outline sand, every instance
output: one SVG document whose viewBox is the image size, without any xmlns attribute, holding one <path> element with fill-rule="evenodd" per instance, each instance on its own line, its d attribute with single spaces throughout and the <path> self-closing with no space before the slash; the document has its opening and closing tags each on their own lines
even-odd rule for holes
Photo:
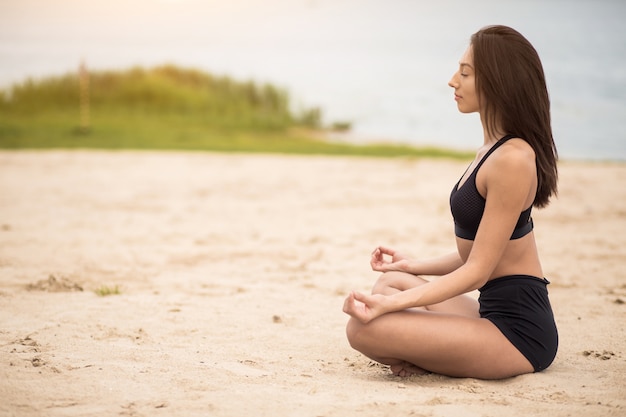
<svg viewBox="0 0 626 417">
<path fill-rule="evenodd" d="M 438 375 L 396 377 L 350 348 L 343 333 L 347 317 L 340 311 L 345 295 L 352 289 L 367 291 L 378 275 L 369 269 L 369 254 L 376 245 L 384 244 L 427 257 L 455 249 L 447 198 L 450 188 L 466 167 L 466 161 L 153 152 L 23 151 L 0 153 L 0 416 L 348 416 L 501 416 L 505 415 L 594 416 L 626 416 L 626 163 L 561 162 L 560 198 L 546 209 L 534 212 L 535 231 L 560 332 L 560 349 L 554 364 L 545 372 L 499 381 L 450 378 Z M 120 294 L 98 295 L 107 290 Z"/>
</svg>

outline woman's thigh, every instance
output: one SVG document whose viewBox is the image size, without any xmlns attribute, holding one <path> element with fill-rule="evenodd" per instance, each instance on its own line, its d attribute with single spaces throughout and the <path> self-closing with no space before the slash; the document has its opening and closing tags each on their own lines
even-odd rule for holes
<svg viewBox="0 0 626 417">
<path fill-rule="evenodd" d="M 379 278 L 372 289 L 372 293 L 378 293 L 388 295 L 415 287 L 429 282 L 428 280 L 412 274 L 397 271 L 383 273 Z M 425 310 L 436 312 L 460 315 L 475 318 L 479 318 L 479 305 L 477 300 L 467 295 L 461 295 L 437 304 L 429 305 L 424 307 Z"/>
<path fill-rule="evenodd" d="M 534 371 L 531 365 L 528 361 L 491 322 L 485 319 L 425 311 L 406 311 L 384 314 L 366 325 L 354 319 L 350 320 L 347 327 L 348 337 L 352 346 L 367 356 L 382 363 L 393 364 L 399 361 L 406 361 L 428 371 L 456 377 L 471 377 L 489 379 L 505 378 Z"/>
</svg>

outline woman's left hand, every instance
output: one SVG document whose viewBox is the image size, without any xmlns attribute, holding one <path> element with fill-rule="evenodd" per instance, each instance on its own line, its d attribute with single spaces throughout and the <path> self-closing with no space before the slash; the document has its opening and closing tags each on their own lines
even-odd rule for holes
<svg viewBox="0 0 626 417">
<path fill-rule="evenodd" d="M 382 315 L 389 311 L 389 300 L 387 296 L 380 294 L 367 295 L 353 291 L 347 297 L 344 302 L 343 311 L 347 314 L 365 324 Z"/>
<path fill-rule="evenodd" d="M 383 272 L 395 271 L 410 272 L 410 262 L 408 257 L 390 248 L 379 246 L 372 253 L 370 261 L 370 265 L 374 271 Z M 385 254 L 392 257 L 391 261 L 386 261 Z"/>
</svg>

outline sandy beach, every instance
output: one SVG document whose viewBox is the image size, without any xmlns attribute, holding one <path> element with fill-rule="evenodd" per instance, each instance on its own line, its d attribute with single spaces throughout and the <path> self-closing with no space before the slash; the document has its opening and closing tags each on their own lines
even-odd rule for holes
<svg viewBox="0 0 626 417">
<path fill-rule="evenodd" d="M 454 250 L 454 235 L 448 205 L 449 190 L 467 166 L 467 161 L 155 152 L 21 151 L 0 153 L 0 416 L 350 416 L 529 416 L 626 416 L 626 164 L 564 161 L 560 163 L 560 196 L 547 209 L 534 211 L 535 231 L 560 334 L 560 348 L 554 364 L 545 372 L 499 381 L 448 378 L 436 374 L 399 379 L 350 348 L 343 332 L 348 317 L 340 311 L 345 295 L 352 289 L 367 291 L 378 275 L 368 265 L 371 250 L 382 243 L 426 258 Z M 119 294 L 101 296 L 97 291 L 118 289 Z"/>
</svg>

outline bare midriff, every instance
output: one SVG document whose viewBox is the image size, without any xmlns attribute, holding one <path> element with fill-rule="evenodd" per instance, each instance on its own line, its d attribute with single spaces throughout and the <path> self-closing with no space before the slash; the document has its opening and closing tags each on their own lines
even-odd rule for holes
<svg viewBox="0 0 626 417">
<path fill-rule="evenodd" d="M 532 232 L 519 239 L 510 240 L 498 264 L 491 275 L 487 280 L 510 275 L 526 275 L 535 276 L 539 278 L 543 278 L 543 273 L 539 259 L 534 236 Z M 458 252 L 463 262 L 466 262 L 470 254 L 474 241 L 460 238 L 456 238 Z"/>
</svg>

